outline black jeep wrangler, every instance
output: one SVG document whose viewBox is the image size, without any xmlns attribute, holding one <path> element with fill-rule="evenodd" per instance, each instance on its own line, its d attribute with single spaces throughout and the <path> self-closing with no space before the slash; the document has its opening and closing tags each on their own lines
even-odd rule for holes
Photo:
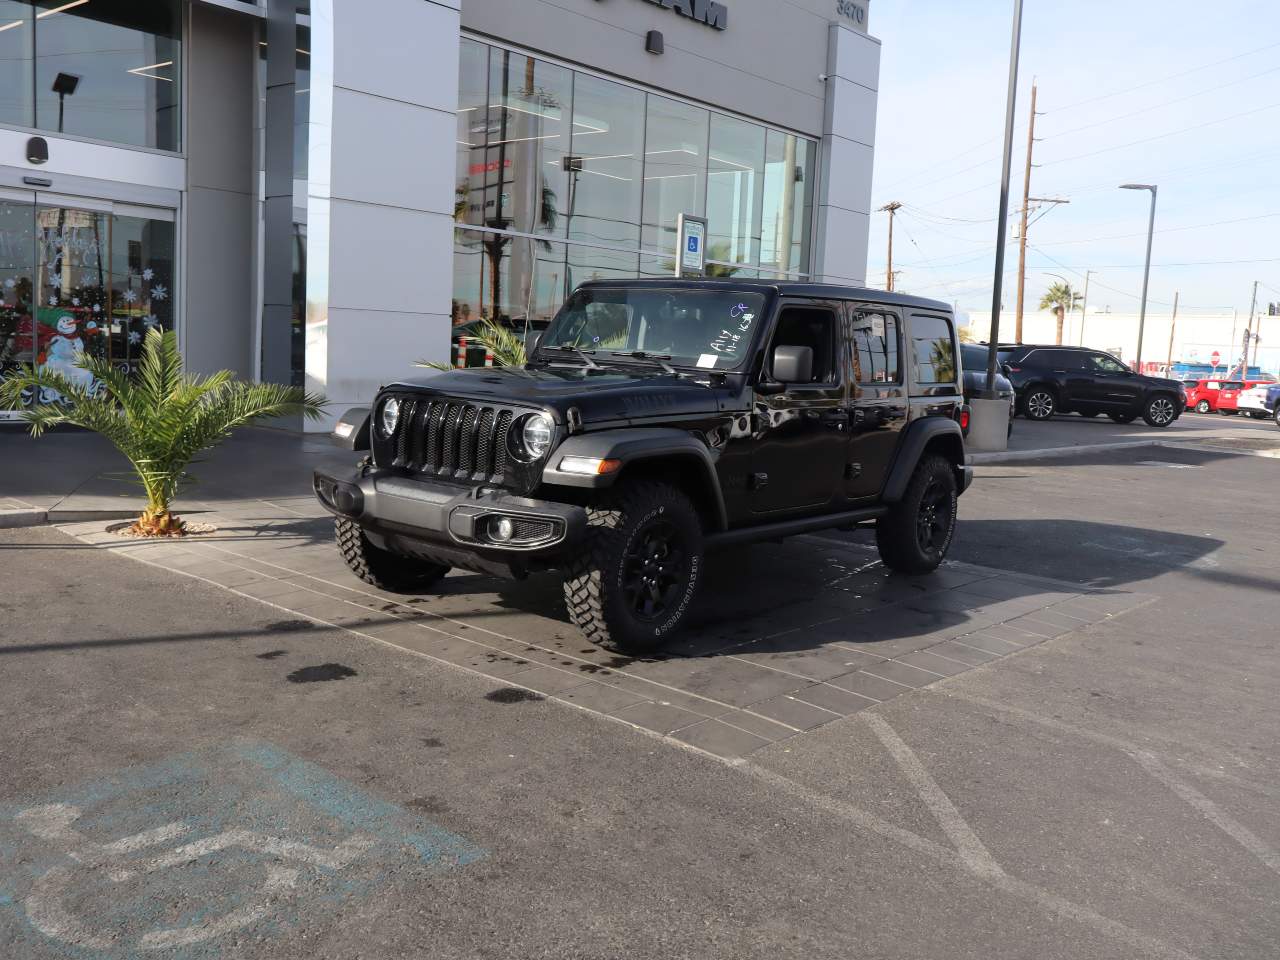
<svg viewBox="0 0 1280 960">
<path fill-rule="evenodd" d="M 575 291 L 533 348 L 525 367 L 465 369 L 392 384 L 380 390 L 371 408 L 347 412 L 334 434 L 351 449 L 370 451 L 349 476 L 314 475 L 319 502 L 336 515 L 336 542 L 351 571 L 370 584 L 392 591 L 426 591 L 452 567 L 511 577 L 552 568 L 563 571 L 565 600 L 572 620 L 595 644 L 634 653 L 655 648 L 680 627 L 694 600 L 708 551 L 819 530 L 874 523 L 880 555 L 890 569 L 916 574 L 935 570 L 953 537 L 958 496 L 971 482 L 958 421 L 963 402 L 954 323 L 946 304 L 878 291 L 791 282 L 673 279 L 589 282 Z"/>
</svg>

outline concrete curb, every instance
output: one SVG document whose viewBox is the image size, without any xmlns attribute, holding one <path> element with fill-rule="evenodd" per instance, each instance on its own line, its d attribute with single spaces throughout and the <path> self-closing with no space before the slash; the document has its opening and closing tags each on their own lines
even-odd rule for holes
<svg viewBox="0 0 1280 960">
<path fill-rule="evenodd" d="M 1014 461 L 1064 458 L 1082 454 L 1101 453 L 1150 447 L 1155 448 L 1186 449 L 1222 454 L 1278 458 L 1280 454 L 1270 452 L 1214 446 L 1195 439 L 1182 440 L 1153 439 L 1149 440 L 1091 444 L 1067 447 L 1032 450 L 969 454 L 966 461 L 973 465 L 979 465 Z"/>
<path fill-rule="evenodd" d="M 1084 454 L 1169 445 L 1169 441 L 1155 440 L 1143 440 L 1108 443 L 1087 444 L 1076 446 L 1017 451 L 1006 451 L 987 453 L 974 453 L 968 455 L 968 462 L 975 465 L 1006 462 L 1020 460 L 1061 458 Z"/>
<path fill-rule="evenodd" d="M 48 524 L 49 520 L 47 510 L 34 509 L 10 509 L 0 510 L 0 529 L 10 529 Z"/>
</svg>

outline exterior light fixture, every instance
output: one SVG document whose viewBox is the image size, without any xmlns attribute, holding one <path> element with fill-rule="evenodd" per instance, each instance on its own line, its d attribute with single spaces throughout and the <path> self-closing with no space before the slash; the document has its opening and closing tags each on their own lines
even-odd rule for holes
<svg viewBox="0 0 1280 960">
<path fill-rule="evenodd" d="M 649 30 L 646 35 L 645 50 L 651 54 L 660 55 L 664 54 L 664 38 L 661 31 L 653 30 Z"/>
<path fill-rule="evenodd" d="M 26 153 L 26 157 L 29 163 L 36 164 L 41 164 L 46 163 L 49 157 L 48 144 L 44 137 L 34 136 L 27 141 Z"/>
</svg>

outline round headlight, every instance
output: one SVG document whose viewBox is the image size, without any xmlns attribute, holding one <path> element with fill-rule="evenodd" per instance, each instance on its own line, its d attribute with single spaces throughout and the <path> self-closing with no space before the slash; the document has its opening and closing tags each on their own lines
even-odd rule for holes
<svg viewBox="0 0 1280 960">
<path fill-rule="evenodd" d="M 394 396 L 385 400 L 381 408 L 380 423 L 384 435 L 391 436 L 397 426 L 400 410 L 400 403 Z"/>
<path fill-rule="evenodd" d="M 538 459 L 544 456 L 550 449 L 553 433 L 553 423 L 548 417 L 542 414 L 534 414 L 525 420 L 522 432 L 522 443 L 526 452 L 531 459 Z"/>
</svg>

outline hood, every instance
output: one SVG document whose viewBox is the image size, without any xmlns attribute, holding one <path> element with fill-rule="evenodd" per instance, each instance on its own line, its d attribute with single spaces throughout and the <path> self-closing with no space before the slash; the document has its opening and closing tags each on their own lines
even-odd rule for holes
<svg viewBox="0 0 1280 960">
<path fill-rule="evenodd" d="M 1176 392 L 1180 391 L 1185 393 L 1187 387 L 1179 380 L 1147 376 L 1142 378 L 1150 385 L 1156 387 L 1165 387 Z"/>
<path fill-rule="evenodd" d="M 520 368 L 465 368 L 398 382 L 396 386 L 496 404 L 511 404 L 553 408 L 563 417 L 569 407 L 577 407 L 584 423 L 662 417 L 676 417 L 716 412 L 733 393 L 731 389 L 667 373 L 658 368 L 638 365 L 591 368 L 582 367 Z"/>
</svg>

